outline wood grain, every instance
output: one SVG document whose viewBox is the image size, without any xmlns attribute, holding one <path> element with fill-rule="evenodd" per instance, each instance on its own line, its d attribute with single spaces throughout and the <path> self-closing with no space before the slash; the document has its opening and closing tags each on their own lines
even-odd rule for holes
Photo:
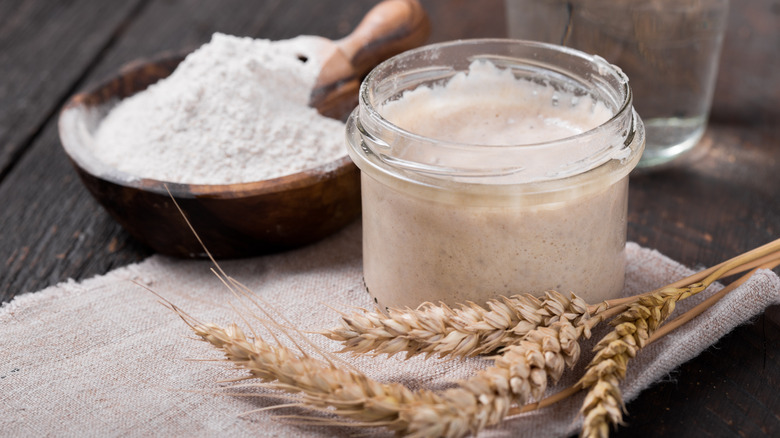
<svg viewBox="0 0 780 438">
<path fill-rule="evenodd" d="M 629 238 L 643 245 L 656 248 L 688 266 L 709 266 L 780 237 L 780 174 L 776 170 L 780 162 L 780 133 L 772 126 L 762 126 L 746 129 L 736 126 L 713 124 L 708 128 L 699 150 L 674 169 L 633 178 L 630 185 L 629 206 Z"/>
<path fill-rule="evenodd" d="M 712 115 L 715 120 L 730 123 L 738 122 L 751 125 L 764 123 L 773 124 L 779 129 L 780 115 L 780 85 L 780 56 L 777 56 L 780 45 L 780 3 L 772 0 L 740 0 L 730 2 L 729 23 L 725 37 L 714 98 Z"/>
<path fill-rule="evenodd" d="M 66 98 L 71 94 L 86 72 L 97 62 L 111 44 L 116 34 L 138 11 L 143 4 L 141 0 L 126 1 L 113 6 L 106 3 L 98 3 L 88 0 L 78 0 L 69 2 L 6 1 L 0 2 L 0 90 L 0 148 L 0 180 L 8 173 L 15 162 L 55 115 Z"/>
</svg>

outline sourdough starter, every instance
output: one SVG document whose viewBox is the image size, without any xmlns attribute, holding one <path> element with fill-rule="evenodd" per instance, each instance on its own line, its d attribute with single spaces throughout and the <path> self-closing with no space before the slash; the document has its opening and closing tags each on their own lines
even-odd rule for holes
<svg viewBox="0 0 780 438">
<path fill-rule="evenodd" d="M 591 303 L 613 297 L 622 289 L 624 278 L 624 255 L 628 177 L 624 177 L 616 183 L 606 183 L 529 197 L 507 195 L 505 181 L 493 200 L 488 192 L 475 202 L 475 195 L 442 188 L 433 188 L 400 179 L 376 178 L 364 172 L 362 178 L 365 283 L 380 307 L 415 307 L 425 301 L 453 304 L 473 301 L 482 304 L 489 298 L 522 293 L 538 294 L 550 289 L 576 293 Z M 586 97 L 570 95 L 543 84 L 518 79 L 488 63 L 473 63 L 468 74 L 460 73 L 443 86 L 418 88 L 381 107 L 379 111 L 384 118 L 404 130 L 433 139 L 483 145 L 517 145 L 557 140 L 572 136 L 603 124 L 613 113 L 601 103 Z M 510 176 L 510 184 L 533 184 L 533 171 Z M 489 179 L 470 178 L 469 183 L 490 184 Z M 537 161 L 536 165 L 543 169 L 546 163 Z"/>
</svg>

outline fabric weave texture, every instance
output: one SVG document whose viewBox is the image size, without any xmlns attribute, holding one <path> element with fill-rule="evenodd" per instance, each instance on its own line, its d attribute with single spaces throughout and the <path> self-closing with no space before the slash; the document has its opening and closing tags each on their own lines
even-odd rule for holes
<svg viewBox="0 0 780 438">
<path fill-rule="evenodd" d="M 272 418 L 277 415 L 323 415 L 295 408 L 249 413 L 256 409 L 289 402 L 274 392 L 257 388 L 230 388 L 230 384 L 218 382 L 246 375 L 217 360 L 221 353 L 193 337 L 186 324 L 140 284 L 152 289 L 202 322 L 245 324 L 230 305 L 242 306 L 214 274 L 209 261 L 189 261 L 153 256 L 143 261 L 82 282 L 69 281 L 34 293 L 21 295 L 0 310 L 0 435 L 17 437 L 46 435 L 91 436 L 299 436 L 392 435 L 387 432 L 340 426 L 302 426 Z M 335 309 L 344 311 L 373 305 L 362 283 L 361 228 L 358 222 L 335 235 L 312 246 L 281 254 L 219 263 L 223 270 L 273 306 L 271 310 L 302 330 L 316 331 L 337 325 L 339 317 Z M 780 303 L 780 278 L 771 271 L 763 270 L 692 322 L 641 351 L 629 364 L 627 379 L 621 388 L 627 401 L 689 359 L 696 356 L 734 328 L 761 313 L 767 306 Z M 449 360 L 377 356 L 338 355 L 368 375 L 382 382 L 401 382 L 412 388 L 443 389 L 491 364 L 487 359 Z M 582 393 L 549 408 L 510 419 L 498 427 L 483 431 L 479 436 L 565 436 L 577 431 L 582 421 L 577 413 L 583 397 Z M 625 295 L 648 291 L 692 274 L 691 270 L 653 250 L 628 243 Z M 587 362 L 594 339 L 583 347 L 583 358 L 548 394 L 574 384 Z M 716 284 L 700 295 L 680 302 L 675 315 L 691 307 L 722 287 Z M 339 344 L 316 334 L 307 337 L 324 352 L 339 351 Z"/>
</svg>

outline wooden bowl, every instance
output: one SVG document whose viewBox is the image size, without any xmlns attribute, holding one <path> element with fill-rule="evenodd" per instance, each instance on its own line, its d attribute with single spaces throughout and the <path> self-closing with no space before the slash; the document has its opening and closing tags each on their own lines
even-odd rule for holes
<svg viewBox="0 0 780 438">
<path fill-rule="evenodd" d="M 170 55 L 124 67 L 118 76 L 72 97 L 62 110 L 59 121 L 59 132 L 63 147 L 87 189 L 115 220 L 137 239 L 161 254 L 183 257 L 203 257 L 205 252 L 171 199 L 169 192 L 174 197 L 210 252 L 217 258 L 232 258 L 256 255 L 294 248 L 314 242 L 340 229 L 355 219 L 360 211 L 359 171 L 347 156 L 326 165 L 279 178 L 249 183 L 217 185 L 198 185 L 171 183 L 152 179 L 134 179 L 98 161 L 85 146 L 92 143 L 95 130 L 112 105 L 172 73 L 184 56 Z M 355 104 L 348 102 L 339 108 L 352 108 Z"/>
</svg>

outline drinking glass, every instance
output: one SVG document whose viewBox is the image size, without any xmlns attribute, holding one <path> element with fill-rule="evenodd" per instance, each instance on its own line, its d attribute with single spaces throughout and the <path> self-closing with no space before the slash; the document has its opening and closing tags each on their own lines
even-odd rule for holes
<svg viewBox="0 0 780 438">
<path fill-rule="evenodd" d="M 729 2 L 724 0 L 506 0 L 509 37 L 556 43 L 598 55 L 621 68 L 630 79 L 636 109 L 646 126 L 646 146 L 638 168 L 658 168 L 667 165 L 696 146 L 704 132 L 710 110 L 720 53 L 726 25 Z"/>
</svg>

